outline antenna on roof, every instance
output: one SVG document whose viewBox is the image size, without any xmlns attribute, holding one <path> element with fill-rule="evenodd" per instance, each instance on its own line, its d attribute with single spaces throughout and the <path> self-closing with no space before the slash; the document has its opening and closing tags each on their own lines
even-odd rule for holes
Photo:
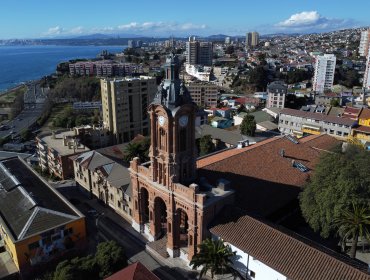
<svg viewBox="0 0 370 280">
<path fill-rule="evenodd" d="M 285 150 L 284 149 L 280 149 L 279 153 L 281 157 L 283 157 L 284 159 L 285 155 Z"/>
</svg>

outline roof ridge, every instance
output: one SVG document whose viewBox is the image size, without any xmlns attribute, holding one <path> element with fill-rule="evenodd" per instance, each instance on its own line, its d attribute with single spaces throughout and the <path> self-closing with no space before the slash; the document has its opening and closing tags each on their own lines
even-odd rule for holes
<svg viewBox="0 0 370 280">
<path fill-rule="evenodd" d="M 224 152 L 216 153 L 218 154 L 211 155 L 208 157 L 201 158 L 201 159 L 197 161 L 197 168 L 203 168 L 203 167 L 211 165 L 215 163 L 219 163 L 227 159 L 231 158 L 240 154 L 244 152 L 247 152 L 254 149 L 255 148 L 265 145 L 283 138 L 285 136 L 279 135 L 261 141 L 243 148 L 239 148 L 235 147 L 236 148 L 225 150 Z M 202 164 L 202 161 L 208 160 L 214 157 L 217 158 L 217 156 L 219 156 L 223 154 L 224 153 L 231 153 L 231 155 L 222 158 L 222 159 L 215 161 L 210 162 L 212 163 L 206 164 Z M 235 152 L 238 150 L 240 152 Z"/>
<path fill-rule="evenodd" d="M 23 228 L 18 237 L 18 240 L 21 240 L 25 235 L 27 231 L 32 223 L 33 220 L 39 211 L 40 209 L 37 205 L 33 210 L 32 214 L 31 215 L 26 223 Z"/>
<path fill-rule="evenodd" d="M 279 235 L 282 235 L 290 241 L 297 242 L 307 248 L 314 251 L 324 255 L 329 258 L 359 272 L 369 277 L 369 274 L 359 267 L 361 261 L 357 260 L 353 260 L 319 243 L 301 235 L 282 226 L 271 222 L 263 218 L 257 218 L 252 216 L 248 214 L 244 214 L 235 221 L 231 221 L 234 224 L 241 219 L 251 219 L 260 225 L 258 226 L 266 227 Z M 358 266 L 349 264 L 348 261 L 358 262 Z M 269 264 L 269 266 L 273 267 L 273 265 Z M 275 267 L 274 269 L 277 269 L 279 272 L 279 269 Z M 260 260 L 265 263 L 265 260 Z M 228 239 L 224 241 L 229 242 Z M 217 228 L 218 224 L 214 227 Z M 258 256 L 253 256 L 256 257 L 258 260 Z M 231 222 L 227 222 L 227 224 Z M 212 231 L 212 227 L 210 230 Z M 222 236 L 219 237 L 223 238 Z"/>
</svg>

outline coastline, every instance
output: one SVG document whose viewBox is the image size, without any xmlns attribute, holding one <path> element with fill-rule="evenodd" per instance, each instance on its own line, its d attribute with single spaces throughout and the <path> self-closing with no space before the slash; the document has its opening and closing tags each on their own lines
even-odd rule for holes
<svg viewBox="0 0 370 280">
<path fill-rule="evenodd" d="M 74 46 L 40 45 L 26 46 L 5 46 L 4 50 L 0 45 L 0 59 L 4 64 L 4 68 L 0 70 L 0 95 L 5 94 L 24 84 L 28 84 L 38 82 L 44 77 L 55 73 L 57 65 L 62 62 L 67 62 L 73 59 L 82 58 L 91 59 L 96 57 L 101 51 L 106 50 L 112 53 L 117 53 L 123 50 L 127 47 L 126 45 L 116 46 L 111 46 L 107 45 L 103 46 Z"/>
</svg>

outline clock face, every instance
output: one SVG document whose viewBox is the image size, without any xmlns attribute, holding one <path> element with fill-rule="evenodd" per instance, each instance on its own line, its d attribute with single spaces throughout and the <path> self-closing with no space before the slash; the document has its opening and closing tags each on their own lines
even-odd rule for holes
<svg viewBox="0 0 370 280">
<path fill-rule="evenodd" d="M 164 116 L 159 116 L 158 118 L 158 122 L 160 126 L 163 126 L 164 125 L 166 120 Z"/>
<path fill-rule="evenodd" d="M 183 127 L 185 127 L 188 123 L 188 116 L 186 115 L 184 115 L 180 117 L 179 120 L 179 125 Z"/>
</svg>

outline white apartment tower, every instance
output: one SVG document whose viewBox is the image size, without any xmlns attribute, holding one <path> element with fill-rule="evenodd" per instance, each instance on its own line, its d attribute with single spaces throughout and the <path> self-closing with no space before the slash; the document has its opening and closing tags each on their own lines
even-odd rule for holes
<svg viewBox="0 0 370 280">
<path fill-rule="evenodd" d="M 117 79 L 101 79 L 101 91 L 103 118 L 104 127 L 108 129 L 113 136 L 113 140 L 114 144 L 118 144 L 128 142 L 134 138 L 137 134 L 148 135 L 150 126 L 148 113 L 147 112 L 148 106 L 153 100 L 157 87 L 155 78 L 144 76 L 139 77 L 141 78 L 128 78 L 128 77 Z"/>
<path fill-rule="evenodd" d="M 336 58 L 334 54 L 324 54 L 324 55 L 316 57 L 315 68 L 314 78 L 313 83 L 313 90 L 319 93 L 323 93 L 326 90 L 331 90 L 333 86 L 334 77 L 336 62 Z"/>
<path fill-rule="evenodd" d="M 370 35 L 370 29 L 366 30 L 361 32 L 361 36 L 359 48 L 359 54 L 362 56 L 367 56 L 369 51 Z"/>
</svg>

